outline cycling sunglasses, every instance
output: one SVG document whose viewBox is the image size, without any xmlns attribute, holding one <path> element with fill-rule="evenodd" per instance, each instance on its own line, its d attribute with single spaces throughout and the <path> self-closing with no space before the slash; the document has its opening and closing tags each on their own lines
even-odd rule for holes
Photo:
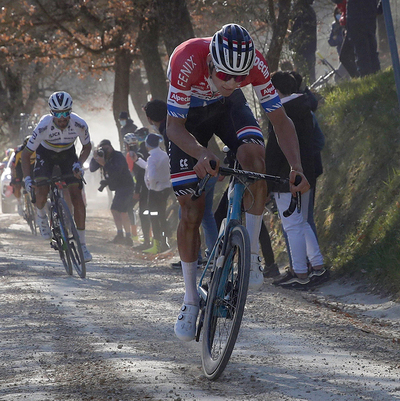
<svg viewBox="0 0 400 401">
<path fill-rule="evenodd" d="M 221 80 L 226 82 L 232 79 L 233 78 L 235 82 L 239 83 L 244 81 L 247 77 L 249 75 L 234 75 L 228 74 L 224 72 L 220 71 L 216 71 L 216 77 Z"/>
<path fill-rule="evenodd" d="M 71 110 L 69 110 L 60 112 L 55 111 L 51 111 L 51 113 L 54 117 L 59 118 L 64 117 L 66 118 L 70 116 L 71 112 Z"/>
</svg>

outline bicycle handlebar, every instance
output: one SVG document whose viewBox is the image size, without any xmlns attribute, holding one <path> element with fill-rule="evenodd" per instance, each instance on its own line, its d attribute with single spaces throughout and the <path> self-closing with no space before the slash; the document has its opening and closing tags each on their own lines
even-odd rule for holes
<svg viewBox="0 0 400 401">
<path fill-rule="evenodd" d="M 65 181 L 65 179 L 72 178 L 76 176 L 73 174 L 68 174 L 64 175 L 54 176 L 48 179 L 37 181 L 33 180 L 33 185 L 36 187 L 42 186 L 50 184 L 53 184 L 57 182 Z M 34 203 L 36 202 L 36 196 L 34 188 L 32 186 L 31 191 L 31 202 Z M 85 184 L 86 184 L 86 182 L 83 178 L 79 179 Z M 79 172 L 79 169 L 75 169 L 75 171 L 78 170 Z"/>
<path fill-rule="evenodd" d="M 274 182 L 281 184 L 286 184 L 290 181 L 282 177 L 265 174 L 225 167 L 219 167 L 219 174 L 227 176 L 240 176 L 245 177 L 249 180 L 258 180 L 263 179 L 267 181 Z M 290 204 L 287 210 L 283 212 L 283 217 L 288 217 L 295 211 L 296 207 L 299 214 L 301 210 L 301 193 L 297 191 L 296 196 L 292 195 Z M 201 180 L 199 182 L 194 193 L 192 194 L 191 198 L 193 201 L 199 198 L 203 192 L 207 183 L 211 177 L 211 176 L 208 172 L 205 177 Z M 295 181 L 295 185 L 298 185 L 301 181 L 301 176 L 297 175 Z M 216 162 L 214 160 L 210 160 L 210 165 L 214 170 L 216 166 Z"/>
</svg>

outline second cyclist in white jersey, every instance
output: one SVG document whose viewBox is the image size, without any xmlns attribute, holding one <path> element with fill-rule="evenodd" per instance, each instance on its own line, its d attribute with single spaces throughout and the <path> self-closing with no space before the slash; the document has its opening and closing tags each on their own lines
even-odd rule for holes
<svg viewBox="0 0 400 401">
<path fill-rule="evenodd" d="M 30 191 L 34 177 L 36 182 L 51 178 L 55 165 L 59 166 L 62 175 L 75 175 L 66 180 L 74 211 L 74 218 L 82 246 L 85 262 L 91 261 L 92 257 L 86 246 L 85 230 L 86 210 L 82 195 L 82 183 L 83 171 L 82 166 L 90 154 L 91 148 L 90 136 L 87 123 L 80 117 L 72 111 L 72 97 L 66 92 L 60 91 L 52 94 L 48 101 L 51 114 L 44 115 L 34 129 L 33 133 L 24 150 L 21 158 L 26 191 Z M 35 187 L 37 214 L 37 221 L 42 237 L 50 240 L 51 234 L 45 207 L 49 190 L 49 185 Z M 29 160 L 31 155 L 36 150 L 36 160 L 32 178 L 30 174 Z M 78 158 L 74 144 L 78 137 L 83 146 Z"/>
</svg>

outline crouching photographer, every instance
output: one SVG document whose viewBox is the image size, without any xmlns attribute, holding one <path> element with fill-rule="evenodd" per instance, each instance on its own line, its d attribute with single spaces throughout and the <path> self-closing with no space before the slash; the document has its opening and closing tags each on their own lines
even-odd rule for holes
<svg viewBox="0 0 400 401">
<path fill-rule="evenodd" d="M 108 185 L 109 189 L 115 192 L 111 206 L 111 210 L 117 230 L 117 234 L 111 242 L 117 244 L 134 245 L 131 236 L 130 222 L 128 214 L 128 210 L 132 207 L 134 186 L 134 182 L 129 170 L 125 157 L 121 152 L 115 150 L 109 140 L 105 139 L 100 142 L 97 148 L 90 163 L 90 172 L 96 171 L 100 168 L 102 168 L 105 179 L 101 181 L 98 189 L 100 192 Z"/>
</svg>

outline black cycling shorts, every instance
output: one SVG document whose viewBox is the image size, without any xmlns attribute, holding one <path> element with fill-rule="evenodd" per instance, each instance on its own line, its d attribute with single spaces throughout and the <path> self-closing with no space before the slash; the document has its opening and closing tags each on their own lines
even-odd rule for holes
<svg viewBox="0 0 400 401">
<path fill-rule="evenodd" d="M 115 193 L 110 209 L 122 213 L 126 213 L 131 209 L 133 208 L 133 188 L 129 187 L 131 188 L 118 188 L 115 192 Z"/>
<path fill-rule="evenodd" d="M 58 165 L 62 175 L 68 175 L 73 174 L 73 164 L 78 161 L 78 160 L 74 146 L 67 150 L 60 152 L 55 152 L 45 148 L 40 144 L 36 151 L 36 157 L 35 166 L 33 170 L 33 175 L 35 180 L 47 179 L 52 178 L 54 167 Z M 81 181 L 73 176 L 69 178 L 65 179 L 66 184 L 81 183 Z"/>
<path fill-rule="evenodd" d="M 204 107 L 190 108 L 185 125 L 186 129 L 194 136 L 201 145 L 207 147 L 209 141 L 214 134 L 218 136 L 226 146 L 236 153 L 238 147 L 244 144 L 251 143 L 264 146 L 264 140 L 262 132 L 241 90 L 237 88 L 231 96 L 222 99 Z M 193 193 L 199 179 L 193 169 L 197 160 L 187 154 L 171 142 L 170 145 L 170 153 L 171 179 L 175 195 L 180 196 Z"/>
</svg>

